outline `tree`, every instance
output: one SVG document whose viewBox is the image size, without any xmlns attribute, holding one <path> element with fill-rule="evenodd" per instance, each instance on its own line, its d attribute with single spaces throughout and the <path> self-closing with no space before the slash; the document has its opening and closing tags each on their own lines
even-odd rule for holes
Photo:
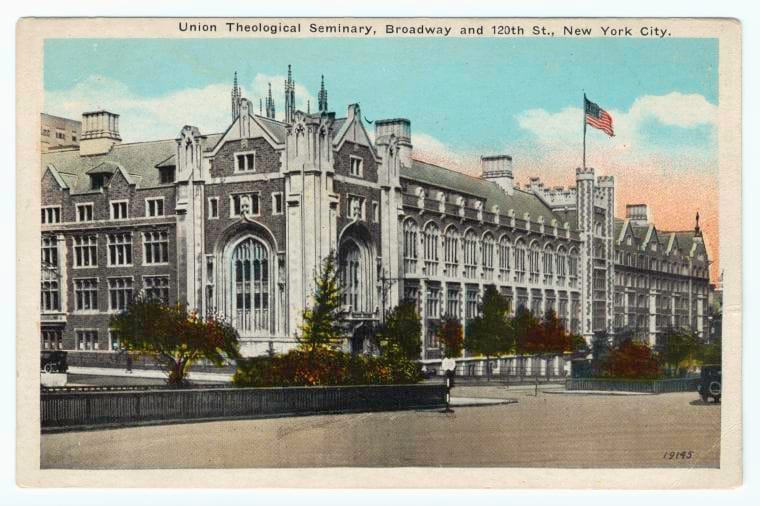
<svg viewBox="0 0 760 506">
<path fill-rule="evenodd" d="M 341 303 L 341 290 L 338 277 L 337 262 L 333 251 L 323 261 L 322 266 L 315 275 L 315 287 L 312 305 L 304 310 L 300 336 L 298 339 L 301 347 L 309 352 L 313 352 L 320 348 L 329 347 L 342 339 L 344 334 L 343 315 Z"/>
<path fill-rule="evenodd" d="M 515 342 L 513 329 L 508 317 L 509 304 L 505 297 L 500 294 L 494 286 L 490 285 L 485 289 L 479 309 L 479 314 L 468 323 L 465 346 L 471 353 L 485 355 L 487 364 L 487 374 L 489 381 L 491 376 L 490 357 L 513 351 Z"/>
<path fill-rule="evenodd" d="M 602 368 L 602 375 L 610 378 L 631 379 L 656 379 L 660 376 L 659 366 L 656 358 L 651 349 L 645 344 L 627 340 L 612 349 L 604 360 Z"/>
<path fill-rule="evenodd" d="M 666 330 L 662 335 L 659 348 L 659 352 L 663 362 L 667 366 L 670 375 L 679 375 L 685 362 L 692 363 L 696 360 L 700 353 L 702 348 L 702 343 L 697 332 L 687 328 Z"/>
<path fill-rule="evenodd" d="M 201 317 L 195 312 L 188 313 L 182 304 L 169 305 L 157 300 L 140 296 L 135 299 L 123 312 L 111 318 L 110 325 L 114 332 L 118 333 L 120 345 L 126 352 L 147 355 L 154 359 L 168 374 L 167 382 L 172 385 L 181 386 L 185 384 L 188 371 L 191 365 L 202 358 L 220 366 L 230 359 L 236 359 L 240 356 L 237 330 L 222 318 L 215 315 Z"/>
<path fill-rule="evenodd" d="M 385 355 L 398 355 L 411 360 L 419 359 L 421 352 L 421 321 L 418 315 L 415 300 L 404 300 L 386 314 L 385 321 L 376 334 L 377 346 Z"/>
<path fill-rule="evenodd" d="M 444 349 L 444 356 L 447 358 L 456 358 L 460 357 L 464 348 L 464 340 L 463 327 L 458 319 L 451 317 L 445 317 L 438 329 L 438 334 L 440 341 L 443 345 Z"/>
<path fill-rule="evenodd" d="M 703 345 L 699 357 L 703 365 L 720 365 L 722 362 L 722 338 L 716 338 L 713 342 Z"/>
</svg>

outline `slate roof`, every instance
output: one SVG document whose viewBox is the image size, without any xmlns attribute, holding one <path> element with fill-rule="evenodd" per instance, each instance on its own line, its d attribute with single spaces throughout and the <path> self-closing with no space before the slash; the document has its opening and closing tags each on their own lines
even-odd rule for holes
<svg viewBox="0 0 760 506">
<path fill-rule="evenodd" d="M 556 218 L 561 227 L 565 220 L 559 215 L 554 213 L 536 195 L 516 188 L 511 196 L 506 194 L 497 183 L 480 178 L 467 175 L 463 173 L 417 160 L 413 160 L 411 168 L 402 167 L 401 177 L 406 179 L 441 188 L 460 192 L 484 199 L 484 210 L 490 212 L 492 206 L 498 205 L 501 213 L 506 214 L 509 209 L 514 209 L 516 218 L 522 219 L 525 212 L 529 212 L 531 221 L 535 221 L 541 215 L 547 225 Z"/>
</svg>

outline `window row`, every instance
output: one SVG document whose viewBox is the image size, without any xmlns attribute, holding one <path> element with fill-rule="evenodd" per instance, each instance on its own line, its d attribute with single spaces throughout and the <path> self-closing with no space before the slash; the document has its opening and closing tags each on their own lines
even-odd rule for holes
<svg viewBox="0 0 760 506">
<path fill-rule="evenodd" d="M 117 278 L 108 278 L 107 282 L 108 298 L 104 306 L 99 300 L 99 286 L 100 282 L 98 278 L 79 278 L 74 280 L 74 311 L 97 311 L 105 309 L 112 311 L 117 311 L 125 309 L 133 299 L 134 291 L 134 280 L 130 277 L 119 277 Z M 170 287 L 168 274 L 158 276 L 144 276 L 142 288 L 145 297 L 150 300 L 158 300 L 169 303 L 169 291 Z"/>
<path fill-rule="evenodd" d="M 478 267 L 482 267 L 482 276 L 487 279 L 493 279 L 496 269 L 505 278 L 514 269 L 515 281 L 524 281 L 526 272 L 526 257 L 530 282 L 539 282 L 542 272 L 544 276 L 543 281 L 550 282 L 556 276 L 557 282 L 563 282 L 568 275 L 573 282 L 577 279 L 579 271 L 578 251 L 574 249 L 569 253 L 561 245 L 556 252 L 550 244 L 541 250 L 536 242 L 527 249 L 523 240 L 518 240 L 514 246 L 508 237 L 504 236 L 497 242 L 492 234 L 487 233 L 481 238 L 472 231 L 468 231 L 463 238 L 455 228 L 449 227 L 441 238 L 440 229 L 435 223 L 429 223 L 420 234 L 417 224 L 412 220 L 406 220 L 403 226 L 403 240 L 404 272 L 408 274 L 417 273 L 420 256 L 427 276 L 439 276 L 439 266 L 442 259 L 445 274 L 452 277 L 459 276 L 461 254 L 464 278 L 473 279 L 477 276 Z"/>
<path fill-rule="evenodd" d="M 128 232 L 106 234 L 107 262 L 109 267 L 116 266 L 131 266 L 133 262 L 133 234 Z M 149 231 L 141 233 L 143 244 L 143 264 L 150 265 L 169 263 L 169 231 Z M 98 250 L 99 242 L 97 234 L 75 236 L 72 241 L 73 245 L 73 266 L 79 268 L 98 267 Z M 41 255 L 43 265 L 58 267 L 58 242 L 55 237 L 42 236 Z"/>
<path fill-rule="evenodd" d="M 229 196 L 229 217 L 233 218 L 243 216 L 241 215 L 260 216 L 262 212 L 260 192 L 248 192 L 246 193 L 237 193 Z M 207 200 L 206 214 L 208 219 L 217 219 L 221 216 L 220 197 L 209 197 Z M 271 211 L 273 215 L 280 215 L 284 213 L 284 197 L 282 192 L 271 193 Z"/>
<path fill-rule="evenodd" d="M 111 350 L 116 351 L 120 349 L 118 332 L 113 330 L 109 330 L 109 343 L 102 343 L 97 329 L 77 329 L 75 332 L 75 349 L 82 351 L 87 351 L 104 349 L 103 345 L 106 344 Z M 63 332 L 59 329 L 53 329 L 51 330 L 41 330 L 41 348 L 44 350 L 63 350 Z"/>
<path fill-rule="evenodd" d="M 152 197 L 145 199 L 145 212 L 144 217 L 151 218 L 166 216 L 164 197 Z M 129 218 L 129 200 L 109 201 L 109 216 L 111 220 L 125 220 Z M 75 220 L 78 222 L 90 222 L 95 221 L 95 203 L 91 202 L 75 204 Z M 46 206 L 41 208 L 41 224 L 52 224 L 61 223 L 61 206 Z"/>
</svg>

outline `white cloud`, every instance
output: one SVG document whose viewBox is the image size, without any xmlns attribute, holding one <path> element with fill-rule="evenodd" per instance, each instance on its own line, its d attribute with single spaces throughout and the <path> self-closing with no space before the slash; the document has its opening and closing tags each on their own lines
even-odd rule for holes
<svg viewBox="0 0 760 506">
<path fill-rule="evenodd" d="M 231 83 L 212 84 L 202 88 L 189 88 L 156 97 L 144 97 L 136 94 L 120 81 L 93 75 L 81 81 L 71 89 L 49 92 L 45 96 L 45 113 L 80 119 L 82 113 L 91 110 L 104 109 L 120 114 L 120 132 L 125 142 L 172 138 L 176 136 L 183 126 L 189 124 L 199 127 L 202 133 L 212 133 L 224 131 L 230 122 L 230 95 Z M 254 102 L 254 109 L 258 111 L 258 98 L 266 96 L 268 83 L 272 81 L 272 90 L 278 117 L 282 118 L 284 106 L 283 89 L 284 76 L 269 76 L 259 73 L 250 84 L 241 86 L 243 96 Z M 296 106 L 304 110 L 308 99 L 314 104 L 314 100 L 303 86 L 296 85 Z"/>
</svg>

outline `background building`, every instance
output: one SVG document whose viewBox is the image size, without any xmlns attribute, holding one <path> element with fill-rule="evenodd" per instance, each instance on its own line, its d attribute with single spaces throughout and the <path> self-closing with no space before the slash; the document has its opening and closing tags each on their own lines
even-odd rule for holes
<svg viewBox="0 0 760 506">
<path fill-rule="evenodd" d="M 343 118 L 330 111 L 323 82 L 316 113 L 295 110 L 294 81 L 289 70 L 285 88 L 284 121 L 276 120 L 271 91 L 257 113 L 235 83 L 231 95 L 231 123 L 222 133 L 206 134 L 191 126 L 182 127 L 176 139 L 121 144 L 117 115 L 106 111 L 84 113 L 79 146 L 42 154 L 42 347 L 82 350 L 115 350 L 119 338 L 107 329 L 110 315 L 123 309 L 138 291 L 205 312 L 221 312 L 239 329 L 245 354 L 284 350 L 294 346 L 303 308 L 308 304 L 315 272 L 331 250 L 337 252 L 351 333 L 346 345 L 357 351 L 364 346 L 363 337 L 388 309 L 404 298 L 416 299 L 424 323 L 423 359 L 439 358 L 440 346 L 432 329 L 445 314 L 465 321 L 474 316 L 484 287 L 493 284 L 508 298 L 513 311 L 521 305 L 540 315 L 553 309 L 569 329 L 590 339 L 595 332 L 627 331 L 654 344 L 659 333 L 669 326 L 688 325 L 705 332 L 708 260 L 699 226 L 689 232 L 661 232 L 650 221 L 645 206 L 629 206 L 626 219 L 614 219 L 615 182 L 611 176 L 596 176 L 591 168 L 576 169 L 576 186 L 548 188 L 536 177 L 523 189 L 514 184 L 511 156 L 500 154 L 481 157 L 482 176 L 474 177 L 414 159 L 409 119 L 376 120 L 373 143 L 357 104 L 349 105 Z"/>
<path fill-rule="evenodd" d="M 78 147 L 80 142 L 81 122 L 76 120 L 50 115 L 45 113 L 41 113 L 41 151 L 44 153 L 50 150 L 62 148 L 71 148 Z"/>
</svg>

